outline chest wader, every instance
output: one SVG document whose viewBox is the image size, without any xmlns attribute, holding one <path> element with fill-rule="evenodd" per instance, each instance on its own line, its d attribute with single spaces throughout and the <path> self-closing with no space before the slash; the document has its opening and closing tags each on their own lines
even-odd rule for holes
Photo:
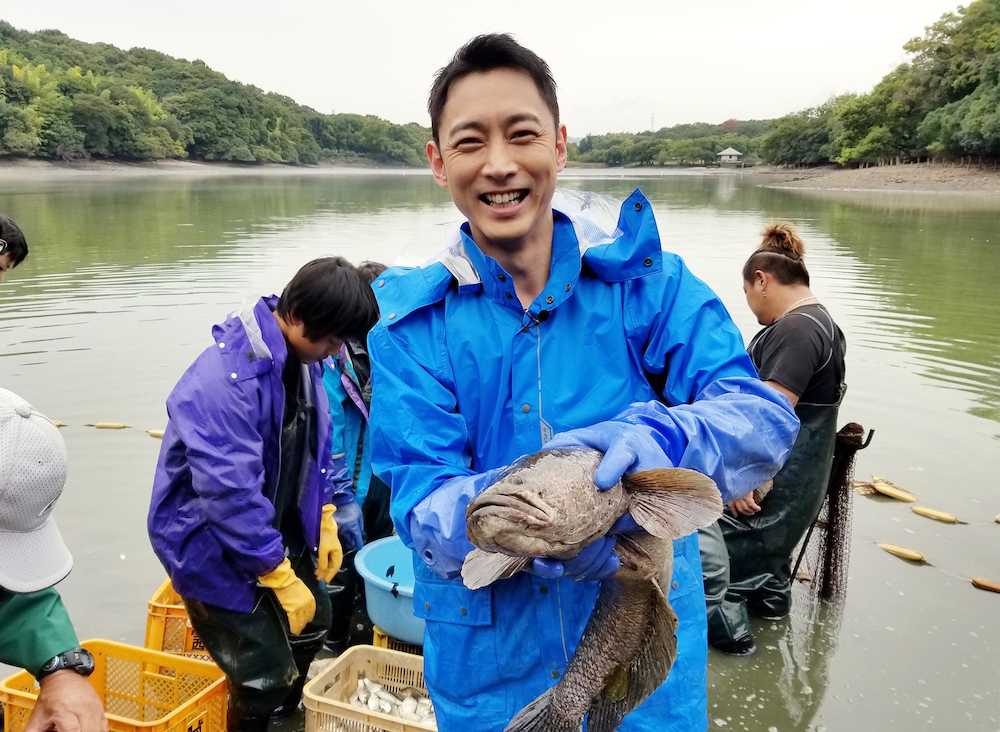
<svg viewBox="0 0 1000 732">
<path fill-rule="evenodd" d="M 239 613 L 191 600 L 185 600 L 192 625 L 215 661 L 226 674 L 230 688 L 227 727 L 230 732 L 259 732 L 267 729 L 271 715 L 288 715 L 297 709 L 309 666 L 321 647 L 331 620 L 330 602 L 323 584 L 315 576 L 316 563 L 303 536 L 298 505 L 311 462 L 310 447 L 314 441 L 314 408 L 309 391 L 309 373 L 303 365 L 298 390 L 300 398 L 287 409 L 283 423 L 278 486 L 273 500 L 275 507 L 275 526 L 281 533 L 296 576 L 308 587 L 316 602 L 316 615 L 297 637 L 290 634 L 285 613 L 270 590 L 258 588 L 256 601 L 250 613 Z"/>
<path fill-rule="evenodd" d="M 791 605 L 791 554 L 819 513 L 825 497 L 835 444 L 839 403 L 828 405 L 800 404 L 795 408 L 802 425 L 788 460 L 773 481 L 773 487 L 763 501 L 761 512 L 749 517 L 724 514 L 715 525 L 703 531 L 699 535 L 708 604 L 709 639 L 715 646 L 750 637 L 748 610 L 762 617 L 773 619 L 787 616 Z"/>
</svg>

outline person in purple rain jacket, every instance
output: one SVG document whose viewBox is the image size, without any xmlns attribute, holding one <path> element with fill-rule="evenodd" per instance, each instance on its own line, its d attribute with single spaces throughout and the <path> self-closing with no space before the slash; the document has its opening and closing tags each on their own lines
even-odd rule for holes
<svg viewBox="0 0 1000 732">
<path fill-rule="evenodd" d="M 155 474 L 148 524 L 152 546 L 187 608 L 194 629 L 230 682 L 229 730 L 266 730 L 272 713 L 287 714 L 297 708 L 306 673 L 330 625 L 330 602 L 324 585 L 338 572 L 348 538 L 359 532 L 357 512 L 337 510 L 355 501 L 343 464 L 332 459 L 329 407 L 322 383 L 321 361 L 340 350 L 344 339 L 363 339 L 378 315 L 373 293 L 355 268 L 341 257 L 317 259 L 301 268 L 279 297 L 263 297 L 248 309 L 213 327 L 213 342 L 186 371 L 167 399 L 168 422 Z"/>
</svg>

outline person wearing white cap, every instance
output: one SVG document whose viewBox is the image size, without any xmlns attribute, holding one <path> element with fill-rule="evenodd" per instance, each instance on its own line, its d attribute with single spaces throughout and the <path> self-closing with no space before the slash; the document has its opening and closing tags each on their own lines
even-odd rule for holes
<svg viewBox="0 0 1000 732">
<path fill-rule="evenodd" d="M 6 273 L 21 263 L 28 256 L 28 246 L 25 236 L 13 219 L 0 214 L 0 282 L 4 279 Z"/>
<path fill-rule="evenodd" d="M 66 448 L 56 426 L 21 397 L 5 389 L 0 389 L 0 661 L 25 668 L 39 680 L 41 692 L 24 732 L 63 731 L 98 732 L 109 728 L 98 696 L 85 677 L 92 673 L 95 664 L 89 652 L 81 648 L 67 611 L 53 586 L 68 575 L 74 563 L 51 513 L 62 492 L 66 477 Z"/>
</svg>

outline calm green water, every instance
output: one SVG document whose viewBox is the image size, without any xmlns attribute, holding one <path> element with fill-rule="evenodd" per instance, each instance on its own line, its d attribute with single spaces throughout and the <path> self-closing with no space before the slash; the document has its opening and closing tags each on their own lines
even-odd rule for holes
<svg viewBox="0 0 1000 732">
<path fill-rule="evenodd" d="M 996 477 L 1000 462 L 1000 199 L 892 194 L 815 194 L 754 188 L 738 176 L 632 176 L 624 170 L 564 177 L 563 184 L 623 196 L 638 184 L 655 203 L 664 246 L 680 253 L 717 290 L 748 338 L 757 328 L 741 297 L 739 269 L 766 221 L 791 219 L 805 236 L 815 289 L 847 333 L 849 392 L 840 416 L 878 430 L 872 447 L 860 454 L 858 475 L 885 474 L 917 494 L 925 505 L 957 513 L 969 526 L 942 525 L 913 515 L 904 504 L 856 497 L 850 588 L 844 608 L 815 607 L 802 595 L 790 622 L 758 624 L 758 654 L 750 659 L 711 658 L 710 727 L 742 730 L 847 729 L 867 730 L 928 729 L 1000 730 L 1000 596 L 975 590 L 967 582 L 971 575 L 1000 580 L 1000 485 Z M 62 419 L 71 458 L 69 486 L 58 508 L 59 522 L 76 558 L 76 569 L 61 586 L 82 636 L 142 642 L 146 601 L 163 576 L 146 540 L 145 516 L 158 443 L 142 431 L 165 425 L 164 398 L 180 374 L 210 339 L 210 325 L 247 300 L 279 289 L 308 258 L 331 254 L 417 265 L 436 251 L 460 216 L 426 174 L 382 174 L 182 180 L 23 182 L 0 187 L 0 211 L 13 215 L 28 233 L 33 255 L 0 286 L 0 385 L 21 393 L 54 418 Z M 876 549 L 879 540 L 923 550 L 933 567 L 913 567 Z M 118 433 L 83 427 L 95 421 L 123 421 L 135 427 Z"/>
</svg>

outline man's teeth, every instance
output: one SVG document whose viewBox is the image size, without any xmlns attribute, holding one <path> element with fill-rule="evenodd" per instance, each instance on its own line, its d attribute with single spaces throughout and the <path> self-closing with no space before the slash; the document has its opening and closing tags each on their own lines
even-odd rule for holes
<svg viewBox="0 0 1000 732">
<path fill-rule="evenodd" d="M 515 202 L 520 200 L 521 196 L 520 192 L 508 192 L 504 193 L 489 193 L 485 195 L 490 204 L 505 204 Z"/>
</svg>

